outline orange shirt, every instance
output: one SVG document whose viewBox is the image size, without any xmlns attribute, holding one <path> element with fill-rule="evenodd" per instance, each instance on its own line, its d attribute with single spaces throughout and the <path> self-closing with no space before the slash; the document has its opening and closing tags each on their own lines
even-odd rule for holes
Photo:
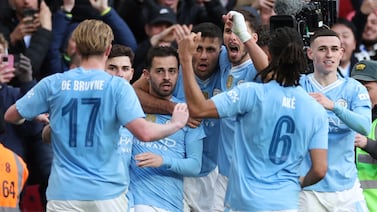
<svg viewBox="0 0 377 212">
<path fill-rule="evenodd" d="M 18 208 L 20 194 L 27 179 L 28 175 L 28 171 L 26 165 L 22 159 L 16 154 L 10 150 L 5 147 L 0 143 L 0 208 Z"/>
</svg>

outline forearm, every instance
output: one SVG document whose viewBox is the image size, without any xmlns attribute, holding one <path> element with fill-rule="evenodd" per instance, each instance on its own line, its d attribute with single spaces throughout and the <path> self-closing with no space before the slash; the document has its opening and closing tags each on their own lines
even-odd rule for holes
<svg viewBox="0 0 377 212">
<path fill-rule="evenodd" d="M 17 109 L 15 104 L 13 104 L 13 105 L 9 107 L 4 116 L 4 120 L 10 123 L 14 124 L 19 125 L 25 122 L 25 120 L 19 113 Z"/>
<path fill-rule="evenodd" d="M 122 44 L 127 46 L 131 48 L 134 52 L 135 51 L 137 47 L 137 43 L 133 33 L 129 27 L 113 8 L 111 8 L 110 12 L 102 16 L 102 20 L 109 25 L 112 29 L 114 33 L 114 38 L 116 43 Z"/>
<path fill-rule="evenodd" d="M 133 85 L 133 86 L 138 97 L 142 107 L 145 113 L 158 114 L 172 114 L 172 113 L 174 109 L 175 103 L 171 102 L 170 101 L 158 98 L 148 93 L 148 83 L 145 79 L 141 78 L 140 79 L 136 81 Z"/>
<path fill-rule="evenodd" d="M 334 104 L 333 112 L 349 127 L 353 130 L 365 136 L 367 136 L 370 129 L 371 122 L 370 117 L 369 115 L 369 117 L 365 114 L 370 114 L 370 109 L 368 108 L 358 108 L 353 111 L 349 110 L 348 109 L 337 104 Z"/>
<path fill-rule="evenodd" d="M 323 178 L 317 174 L 316 173 L 313 169 L 314 168 L 311 168 L 305 177 L 304 177 L 302 182 L 301 183 L 301 187 L 303 188 L 314 184 L 318 182 Z"/>
<path fill-rule="evenodd" d="M 180 127 L 177 123 L 170 122 L 166 124 L 159 124 L 147 121 L 143 118 L 139 118 L 129 123 L 125 126 L 133 135 L 140 140 L 145 142 L 158 140 L 166 137 L 174 133 L 180 129 Z"/>
<path fill-rule="evenodd" d="M 248 52 L 250 56 L 257 71 L 259 72 L 266 68 L 268 65 L 268 58 L 265 52 L 260 47 L 256 42 L 255 40 L 251 39 L 249 39 L 249 40 L 245 42 L 245 44 L 248 50 Z"/>
<path fill-rule="evenodd" d="M 375 159 L 377 159 L 377 141 L 373 140 L 369 138 L 367 138 L 367 143 L 365 147 L 363 148 L 362 149 L 370 154 L 370 156 L 374 158 Z"/>
<path fill-rule="evenodd" d="M 323 178 L 325 177 L 327 170 L 328 165 L 327 158 L 327 153 L 328 155 L 327 149 L 311 149 L 310 152 L 310 158 L 312 162 L 312 165 L 310 169 L 307 174 L 303 178 L 301 183 L 301 187 L 304 187 L 312 185 L 318 182 Z"/>
<path fill-rule="evenodd" d="M 201 167 L 202 158 L 203 144 L 203 139 L 198 139 L 200 140 L 190 141 L 186 142 L 186 158 L 180 159 L 162 156 L 163 158 L 163 164 L 168 166 L 168 169 L 184 176 L 196 176 L 200 173 Z"/>
</svg>

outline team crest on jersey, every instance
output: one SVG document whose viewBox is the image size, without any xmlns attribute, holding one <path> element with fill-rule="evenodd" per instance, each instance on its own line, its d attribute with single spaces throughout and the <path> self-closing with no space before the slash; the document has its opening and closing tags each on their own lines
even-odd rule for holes
<svg viewBox="0 0 377 212">
<path fill-rule="evenodd" d="M 27 91 L 27 98 L 30 98 L 34 96 L 35 95 L 34 90 L 35 89 L 31 89 L 28 93 Z"/>
<path fill-rule="evenodd" d="M 202 91 L 203 94 L 206 100 L 207 98 L 208 100 L 209 96 L 208 92 L 204 91 Z"/>
<path fill-rule="evenodd" d="M 156 115 L 152 114 L 147 114 L 145 119 L 148 121 L 152 122 L 156 122 Z"/>
<path fill-rule="evenodd" d="M 226 88 L 229 89 L 232 87 L 234 78 L 232 75 L 229 75 L 226 82 Z"/>
<path fill-rule="evenodd" d="M 342 99 L 340 99 L 336 101 L 336 105 L 337 104 L 345 108 L 347 108 L 348 104 L 346 100 Z"/>
<path fill-rule="evenodd" d="M 239 100 L 239 96 L 237 92 L 234 90 L 232 90 L 227 93 L 227 94 L 230 98 L 233 103 L 237 102 Z"/>
<path fill-rule="evenodd" d="M 217 94 L 221 93 L 221 90 L 217 88 L 216 87 L 213 91 L 213 96 L 217 95 Z"/>
</svg>

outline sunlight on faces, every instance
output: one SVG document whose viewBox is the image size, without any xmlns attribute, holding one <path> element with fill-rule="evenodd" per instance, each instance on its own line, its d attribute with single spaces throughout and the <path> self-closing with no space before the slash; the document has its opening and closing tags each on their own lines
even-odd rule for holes
<svg viewBox="0 0 377 212">
<path fill-rule="evenodd" d="M 162 98 L 166 99 L 170 99 L 176 85 L 178 77 L 178 62 L 175 56 L 169 56 L 165 57 L 153 57 L 152 65 L 149 71 L 144 70 L 144 76 L 149 82 L 150 87 L 149 92 L 153 95 Z"/>
<path fill-rule="evenodd" d="M 350 60 L 351 57 L 353 52 L 356 48 L 356 40 L 353 33 L 351 29 L 346 26 L 342 24 L 335 24 L 332 28 L 332 30 L 336 32 L 339 36 L 341 41 L 341 47 L 345 48 L 344 49 L 344 53 L 342 58 L 341 59 L 341 65 L 347 65 Z"/>
<path fill-rule="evenodd" d="M 119 56 L 117 57 L 109 58 L 106 62 L 106 72 L 114 76 L 122 77 L 123 78 L 129 82 L 132 78 L 133 76 L 134 70 L 132 67 L 132 65 L 129 57 L 127 56 Z"/>
<path fill-rule="evenodd" d="M 198 42 L 198 47 L 196 52 L 193 56 L 193 65 L 194 71 L 196 76 L 202 80 L 205 80 L 209 78 L 216 69 L 218 61 L 218 57 L 221 49 L 221 43 L 220 39 L 216 38 L 205 38 L 201 37 L 203 38 Z"/>
<path fill-rule="evenodd" d="M 308 57 L 313 60 L 314 70 L 319 72 L 325 74 L 333 72 L 337 72 L 337 68 L 343 55 L 344 50 L 341 46 L 339 38 L 335 36 L 322 36 L 315 39 L 308 50 Z"/>
</svg>

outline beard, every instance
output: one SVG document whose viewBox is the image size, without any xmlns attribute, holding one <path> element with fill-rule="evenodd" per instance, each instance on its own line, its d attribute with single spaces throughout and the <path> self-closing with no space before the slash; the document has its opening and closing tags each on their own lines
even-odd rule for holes
<svg viewBox="0 0 377 212">
<path fill-rule="evenodd" d="M 362 39 L 361 43 L 362 41 L 362 45 L 363 43 L 367 48 L 370 47 L 371 47 L 375 44 L 377 44 L 377 39 L 369 40 Z"/>
</svg>

